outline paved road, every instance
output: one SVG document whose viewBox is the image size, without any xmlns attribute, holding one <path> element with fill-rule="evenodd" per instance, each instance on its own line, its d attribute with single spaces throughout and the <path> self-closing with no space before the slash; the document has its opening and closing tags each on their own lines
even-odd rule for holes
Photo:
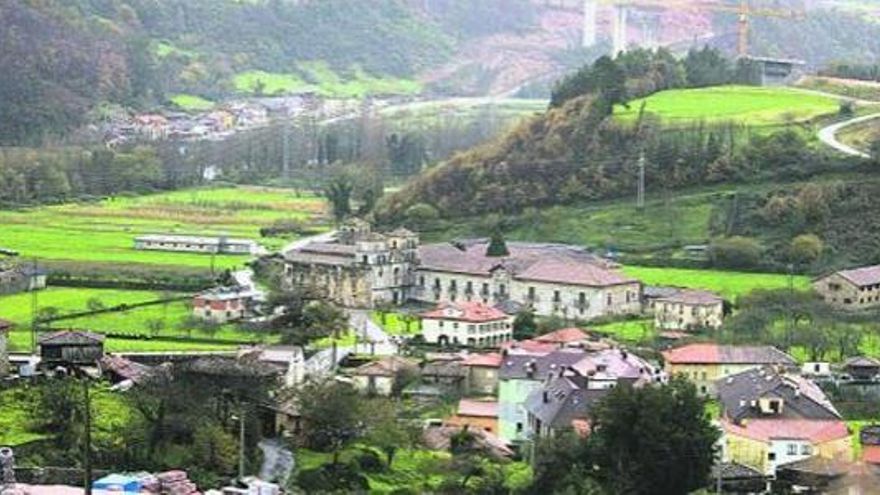
<svg viewBox="0 0 880 495">
<path fill-rule="evenodd" d="M 880 113 L 874 113 L 837 123 L 826 127 L 820 130 L 818 134 L 819 139 L 826 145 L 838 151 L 848 155 L 864 158 L 870 158 L 870 154 L 840 142 L 835 135 L 842 129 L 849 126 L 875 119 L 880 118 Z"/>
<path fill-rule="evenodd" d="M 357 332 L 359 342 L 356 350 L 358 353 L 385 356 L 398 354 L 399 349 L 397 343 L 378 325 L 371 320 L 367 311 L 361 310 L 349 310 L 351 327 Z"/>
</svg>

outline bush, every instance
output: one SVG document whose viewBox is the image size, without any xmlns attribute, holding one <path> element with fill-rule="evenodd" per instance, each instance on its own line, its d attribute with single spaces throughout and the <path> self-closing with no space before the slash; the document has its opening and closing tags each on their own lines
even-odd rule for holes
<svg viewBox="0 0 880 495">
<path fill-rule="evenodd" d="M 740 236 L 732 236 L 732 237 L 717 239 L 710 244 L 709 253 L 709 257 L 713 266 L 722 268 L 745 269 L 756 268 L 760 263 L 763 252 L 763 248 L 758 241 L 752 238 Z"/>
<path fill-rule="evenodd" d="M 440 216 L 438 210 L 434 207 L 425 203 L 416 203 L 405 210 L 405 216 L 408 221 L 412 223 L 414 227 L 425 225 L 437 220 Z"/>
<path fill-rule="evenodd" d="M 301 471 L 297 476 L 295 484 L 307 493 L 350 492 L 357 492 L 368 491 L 370 487 L 368 479 L 359 473 L 356 467 L 345 464 L 326 464 L 318 468 Z"/>
<path fill-rule="evenodd" d="M 804 264 L 811 264 L 817 261 L 821 255 L 824 249 L 824 243 L 819 237 L 813 234 L 803 234 L 792 239 L 789 248 L 789 255 L 792 262 Z"/>
<path fill-rule="evenodd" d="M 365 450 L 357 456 L 355 460 L 362 471 L 374 473 L 383 471 L 385 467 L 383 460 L 379 454 L 372 450 Z"/>
</svg>

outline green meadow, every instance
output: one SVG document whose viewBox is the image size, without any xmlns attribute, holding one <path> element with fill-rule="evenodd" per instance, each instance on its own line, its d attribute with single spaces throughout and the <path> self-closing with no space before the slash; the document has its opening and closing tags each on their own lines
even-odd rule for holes
<svg viewBox="0 0 880 495">
<path fill-rule="evenodd" d="M 789 287 L 790 277 L 784 274 L 777 274 L 742 272 L 702 269 L 689 269 L 658 267 L 624 266 L 623 273 L 638 279 L 647 285 L 662 285 L 683 287 L 708 290 L 718 293 L 730 300 L 734 300 L 738 297 L 756 289 L 777 289 Z M 791 282 L 795 290 L 807 290 L 810 286 L 810 278 L 805 276 L 792 276 Z"/>
<path fill-rule="evenodd" d="M 646 112 L 658 116 L 663 123 L 668 125 L 687 124 L 697 121 L 716 122 L 733 122 L 752 125 L 775 125 L 806 121 L 816 117 L 837 112 L 839 107 L 839 101 L 832 97 L 819 95 L 788 88 L 742 86 L 733 85 L 703 88 L 670 90 L 657 93 L 646 98 L 632 101 L 627 108 L 620 106 L 615 109 L 615 113 L 621 121 L 632 121 L 636 119 L 644 102 Z"/>
<path fill-rule="evenodd" d="M 269 249 L 280 248 L 289 239 L 275 238 L 260 238 L 259 229 L 277 221 L 292 220 L 323 224 L 324 200 L 310 193 L 295 194 L 293 190 L 252 187 L 225 187 L 213 189 L 193 189 L 135 197 L 114 197 L 95 203 L 76 203 L 0 212 L 0 229 L 3 233 L 0 243 L 4 248 L 16 250 L 25 258 L 36 258 L 41 261 L 105 262 L 150 265 L 179 266 L 208 269 L 212 264 L 211 256 L 206 254 L 134 250 L 133 239 L 141 234 L 161 234 L 225 236 L 253 239 Z M 217 255 L 213 261 L 216 269 L 241 267 L 248 260 L 246 256 Z"/>
<path fill-rule="evenodd" d="M 222 343 L 221 340 L 260 341 L 262 336 L 240 330 L 234 325 L 224 325 L 210 331 L 188 322 L 189 308 L 185 300 L 164 305 L 151 306 L 60 321 L 53 325 L 58 329 L 71 328 L 84 329 L 99 333 L 127 334 L 133 336 L 149 336 L 149 340 L 135 340 L 115 338 L 108 338 L 104 345 L 108 352 L 151 352 L 188 350 L 201 351 L 233 349 L 237 346 Z M 161 299 L 167 294 L 153 291 L 51 287 L 36 293 L 37 309 L 53 308 L 61 315 L 88 311 L 89 301 L 98 300 L 105 307 L 109 308 L 125 304 L 134 304 Z M 12 351 L 22 352 L 30 350 L 31 342 L 32 295 L 27 293 L 0 296 L 0 317 L 14 323 L 15 327 L 10 336 L 10 346 Z M 163 340 L 163 337 L 190 337 L 205 340 L 217 339 L 219 343 Z M 162 321 L 161 330 L 152 336 L 150 321 Z M 267 341 L 275 339 L 270 336 Z"/>
<path fill-rule="evenodd" d="M 294 72 L 270 72 L 255 70 L 239 73 L 233 79 L 232 83 L 236 90 L 243 93 L 261 93 L 267 95 L 313 92 L 326 97 L 341 98 L 358 98 L 368 95 L 380 95 L 391 94 L 406 95 L 419 93 L 422 89 L 421 84 L 414 80 L 372 76 L 357 66 L 342 72 L 333 69 L 324 61 L 308 61 L 299 63 Z"/>
<path fill-rule="evenodd" d="M 216 104 L 212 101 L 197 95 L 185 94 L 177 94 L 170 97 L 169 100 L 172 104 L 185 111 L 205 111 L 213 109 Z"/>
</svg>

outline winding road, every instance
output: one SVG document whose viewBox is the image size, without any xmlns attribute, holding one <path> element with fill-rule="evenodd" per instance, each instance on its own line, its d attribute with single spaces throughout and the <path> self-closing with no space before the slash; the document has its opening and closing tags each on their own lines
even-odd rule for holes
<svg viewBox="0 0 880 495">
<path fill-rule="evenodd" d="M 842 153 L 852 156 L 864 158 L 870 158 L 869 154 L 839 141 L 836 136 L 841 129 L 875 119 L 880 118 L 880 112 L 858 117 L 841 122 L 836 123 L 821 129 L 818 134 L 818 137 L 822 143 Z"/>
</svg>

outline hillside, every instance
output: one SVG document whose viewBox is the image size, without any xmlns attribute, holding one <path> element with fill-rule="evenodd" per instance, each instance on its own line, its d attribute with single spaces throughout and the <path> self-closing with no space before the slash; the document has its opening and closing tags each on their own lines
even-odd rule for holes
<svg viewBox="0 0 880 495">
<path fill-rule="evenodd" d="M 0 3 L 0 60 L 4 69 L 0 74 L 0 145 L 32 145 L 54 141 L 102 113 L 107 105 L 148 108 L 172 101 L 182 107 L 195 109 L 236 94 L 269 94 L 312 90 L 327 96 L 358 97 L 368 94 L 413 94 L 424 89 L 416 76 L 447 61 L 458 46 L 471 39 L 520 28 L 532 21 L 533 8 L 526 0 L 481 2 L 481 8 L 469 8 L 466 0 L 451 0 L 424 10 L 424 3 L 399 0 L 328 0 L 305 2 L 214 0 L 11 0 Z"/>
<path fill-rule="evenodd" d="M 788 172 L 798 175 L 809 169 L 826 167 L 823 154 L 812 155 L 799 131 L 764 137 L 748 131 L 769 122 L 785 123 L 822 114 L 834 114 L 837 108 L 833 98 L 805 94 L 796 96 L 791 90 L 736 87 L 701 89 L 682 89 L 708 79 L 706 74 L 720 74 L 720 82 L 735 80 L 735 70 L 711 51 L 695 51 L 683 60 L 672 59 L 667 53 L 631 52 L 613 61 L 602 59 L 591 68 L 572 75 L 556 89 L 553 108 L 516 128 L 500 140 L 459 155 L 426 173 L 400 192 L 387 199 L 379 213 L 380 218 L 406 218 L 408 210 L 421 203 L 447 216 L 518 212 L 529 206 L 550 206 L 584 200 L 608 199 L 635 192 L 639 154 L 645 153 L 647 181 L 669 189 L 733 182 L 763 180 Z M 683 117 L 671 129 L 663 121 Z M 612 116 L 611 108 L 616 102 L 618 118 Z M 640 95 L 651 95 L 641 107 Z M 674 91 L 657 92 L 668 87 Z"/>
</svg>

